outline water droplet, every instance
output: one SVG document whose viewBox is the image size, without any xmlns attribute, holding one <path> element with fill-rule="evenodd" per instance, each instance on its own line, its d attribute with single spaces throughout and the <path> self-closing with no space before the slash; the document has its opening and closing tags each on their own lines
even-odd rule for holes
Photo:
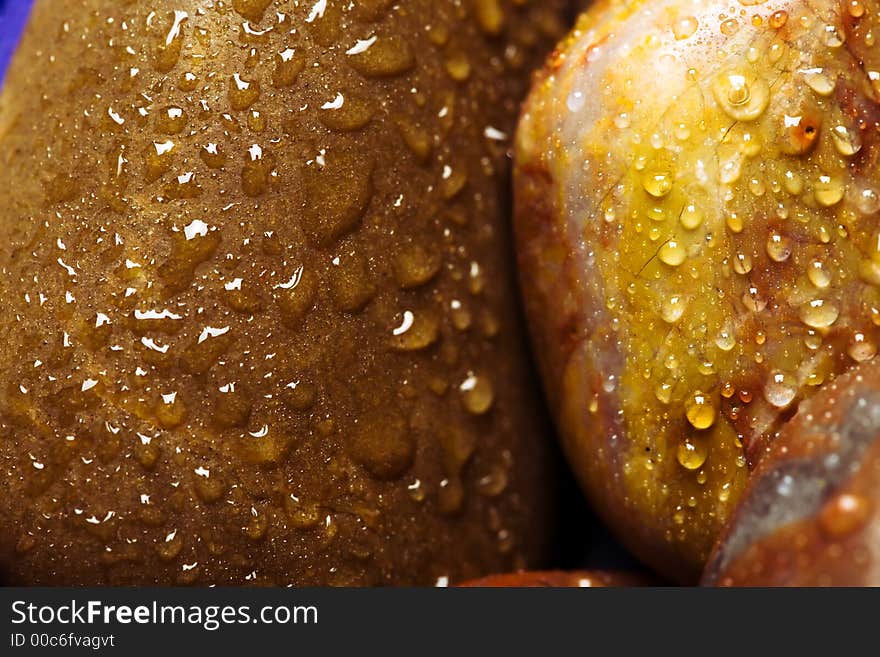
<svg viewBox="0 0 880 657">
<path fill-rule="evenodd" d="M 740 253 L 735 255 L 733 262 L 733 267 L 735 272 L 741 275 L 745 275 L 751 272 L 753 266 L 751 257 L 747 254 Z"/>
<path fill-rule="evenodd" d="M 187 124 L 187 114 L 182 108 L 174 106 L 170 106 L 164 108 L 156 114 L 156 124 L 157 130 L 168 135 L 172 135 L 180 133 Z"/>
<path fill-rule="evenodd" d="M 339 311 L 352 314 L 360 312 L 375 297 L 376 289 L 371 278 L 370 268 L 362 255 L 356 252 L 352 255 L 335 259 L 330 274 L 330 292 L 334 305 Z"/>
<path fill-rule="evenodd" d="M 668 240 L 660 249 L 658 253 L 659 259 L 664 263 L 671 266 L 676 267 L 682 264 L 685 260 L 687 256 L 686 250 L 682 244 L 675 240 Z"/>
<path fill-rule="evenodd" d="M 391 36 L 378 38 L 368 49 L 348 56 L 351 66 L 365 77 L 390 77 L 400 75 L 409 71 L 415 66 L 415 55 L 409 43 L 400 36 L 393 35 Z"/>
<path fill-rule="evenodd" d="M 863 332 L 856 332 L 852 337 L 849 343 L 847 350 L 848 355 L 856 362 L 863 362 L 872 359 L 877 353 L 877 347 Z"/>
<path fill-rule="evenodd" d="M 266 10 L 273 0 L 233 0 L 232 5 L 234 10 L 240 15 L 247 20 L 256 23 L 261 21 Z"/>
<path fill-rule="evenodd" d="M 439 324 L 437 318 L 429 311 L 423 311 L 415 313 L 405 310 L 400 321 L 393 330 L 390 344 L 392 348 L 401 351 L 419 351 L 427 348 L 434 344 L 439 338 Z"/>
<path fill-rule="evenodd" d="M 284 497 L 284 508 L 289 522 L 292 527 L 296 529 L 308 529 L 316 527 L 320 523 L 322 514 L 319 505 L 313 502 L 307 501 L 293 495 L 288 495 Z"/>
<path fill-rule="evenodd" d="M 698 364 L 697 369 L 699 373 L 705 376 L 711 375 L 715 373 L 715 366 L 713 362 L 706 360 L 701 360 Z"/>
<path fill-rule="evenodd" d="M 722 159 L 719 174 L 719 179 L 722 184 L 731 185 L 737 182 L 740 178 L 742 174 L 742 170 L 743 158 L 739 152 L 729 153 L 729 157 Z"/>
<path fill-rule="evenodd" d="M 314 305 L 318 290 L 318 282 L 315 276 L 310 270 L 299 267 L 294 273 L 290 281 L 276 286 L 275 300 L 281 314 L 282 321 L 291 328 L 299 328 L 303 321 Z"/>
<path fill-rule="evenodd" d="M 647 213 L 649 218 L 653 222 L 661 223 L 666 221 L 668 217 L 668 213 L 666 212 L 664 208 L 655 206 L 650 208 Z"/>
<path fill-rule="evenodd" d="M 292 48 L 287 48 L 275 56 L 275 67 L 272 74 L 272 82 L 275 87 L 287 87 L 293 85 L 302 71 L 305 67 L 305 59 L 303 55 Z"/>
<path fill-rule="evenodd" d="M 820 289 L 825 289 L 831 284 L 831 276 L 829 272 L 822 262 L 818 260 L 814 260 L 809 264 L 807 274 L 809 279 L 814 286 Z"/>
<path fill-rule="evenodd" d="M 831 538 L 837 539 L 851 535 L 865 526 L 873 512 L 873 505 L 870 499 L 857 494 L 847 493 L 841 493 L 828 500 L 820 511 L 818 519 L 822 532 Z"/>
<path fill-rule="evenodd" d="M 368 124 L 372 119 L 374 112 L 372 105 L 366 98 L 358 94 L 349 93 L 336 95 L 337 102 L 324 103 L 319 118 L 324 125 L 332 130 L 343 132 L 350 132 L 359 130 Z"/>
<path fill-rule="evenodd" d="M 212 472 L 204 468 L 200 468 L 196 470 L 196 475 L 193 479 L 193 486 L 198 497 L 207 504 L 212 504 L 221 500 L 227 491 L 227 485 L 223 478 Z"/>
<path fill-rule="evenodd" d="M 716 410 L 713 402 L 711 398 L 703 392 L 697 391 L 691 397 L 686 404 L 686 415 L 687 419 L 692 426 L 699 430 L 704 430 L 709 428 L 714 424 L 716 417 Z"/>
<path fill-rule="evenodd" d="M 643 179 L 643 187 L 650 195 L 657 198 L 661 198 L 667 195 L 671 192 L 673 185 L 672 177 L 666 173 L 653 172 L 646 175 Z"/>
<path fill-rule="evenodd" d="M 156 544 L 156 549 L 159 556 L 163 561 L 171 561 L 179 555 L 183 547 L 183 537 L 179 531 L 175 530 L 165 536 L 164 539 Z"/>
<path fill-rule="evenodd" d="M 801 306 L 800 313 L 800 317 L 804 324 L 813 328 L 827 328 L 834 324 L 837 320 L 839 315 L 839 310 L 835 305 L 827 301 L 821 299 L 817 299 L 809 302 Z"/>
<path fill-rule="evenodd" d="M 794 399 L 797 393 L 797 385 L 793 376 L 779 371 L 771 373 L 764 388 L 764 395 L 766 400 L 773 406 L 777 408 L 785 408 L 789 406 Z"/>
<path fill-rule="evenodd" d="M 490 381 L 484 376 L 478 376 L 471 374 L 459 387 L 462 396 L 462 400 L 465 407 L 470 413 L 477 415 L 485 414 L 492 406 L 494 399 L 494 391 Z"/>
<path fill-rule="evenodd" d="M 730 351 L 735 347 L 736 343 L 735 335 L 732 329 L 726 327 L 721 330 L 716 337 L 715 342 L 719 349 L 726 352 Z"/>
<path fill-rule="evenodd" d="M 808 331 L 808 335 L 804 337 L 804 344 L 809 350 L 815 351 L 822 346 L 822 337 L 814 330 Z"/>
<path fill-rule="evenodd" d="M 673 27 L 673 33 L 676 40 L 684 40 L 689 38 L 695 34 L 699 26 L 699 24 L 696 18 L 692 16 L 686 16 L 674 22 Z"/>
<path fill-rule="evenodd" d="M 187 410 L 185 405 L 178 394 L 174 393 L 166 395 L 162 395 L 161 401 L 157 404 L 155 411 L 155 416 L 158 423 L 161 427 L 168 429 L 174 428 L 182 424 L 185 419 L 187 414 Z"/>
<path fill-rule="evenodd" d="M 775 29 L 778 29 L 782 27 L 787 23 L 788 19 L 788 13 L 783 10 L 772 13 L 768 22 L 770 26 Z"/>
<path fill-rule="evenodd" d="M 766 252 L 771 259 L 776 262 L 785 262 L 791 256 L 792 250 L 792 245 L 791 241 L 788 237 L 777 233 L 772 233 L 768 239 L 766 245 Z"/>
<path fill-rule="evenodd" d="M 698 208 L 693 204 L 689 204 L 684 209 L 681 215 L 680 221 L 683 227 L 689 230 L 694 230 L 700 226 L 704 220 L 704 214 L 702 210 Z"/>
<path fill-rule="evenodd" d="M 355 154 L 340 152 L 325 156 L 323 167 L 307 166 L 303 168 L 303 190 L 305 198 L 305 226 L 307 234 L 314 243 L 321 245 L 329 245 L 356 227 L 362 219 L 373 196 L 372 172 L 374 164 L 372 158 L 366 159 Z"/>
<path fill-rule="evenodd" d="M 670 324 L 678 322 L 684 313 L 687 305 L 687 301 L 682 295 L 670 295 L 661 303 L 661 316 L 663 320 Z"/>
<path fill-rule="evenodd" d="M 788 46 L 782 42 L 772 42 L 769 48 L 768 58 L 771 64 L 776 64 L 788 51 Z"/>
<path fill-rule="evenodd" d="M 445 68 L 450 78 L 458 82 L 464 82 L 471 76 L 471 65 L 466 53 L 460 50 L 454 50 L 446 55 L 445 62 Z"/>
<path fill-rule="evenodd" d="M 671 400 L 673 385 L 667 381 L 658 385 L 655 390 L 655 395 L 658 400 L 659 401 L 664 404 L 669 404 Z"/>
<path fill-rule="evenodd" d="M 254 542 L 261 542 L 266 536 L 269 525 L 269 519 L 266 513 L 261 512 L 256 507 L 251 507 L 250 511 L 247 516 L 248 520 L 243 528 L 243 532 L 248 539 Z"/>
<path fill-rule="evenodd" d="M 474 9 L 477 22 L 483 32 L 491 36 L 496 36 L 500 34 L 503 28 L 504 16 L 504 10 L 501 4 L 500 0 L 476 0 Z"/>
<path fill-rule="evenodd" d="M 679 443 L 677 451 L 677 459 L 680 465 L 688 470 L 697 470 L 705 464 L 708 454 L 708 449 L 702 440 L 692 439 L 687 439 Z"/>
<path fill-rule="evenodd" d="M 880 195 L 874 188 L 865 188 L 858 194 L 857 205 L 860 212 L 865 215 L 871 215 L 880 211 Z"/>
<path fill-rule="evenodd" d="M 410 245 L 398 253 L 394 262 L 394 276 L 401 288 L 408 289 L 415 288 L 425 284 L 432 280 L 440 270 L 442 263 L 441 255 L 435 251 L 426 248 L 420 245 Z"/>
<path fill-rule="evenodd" d="M 239 111 L 249 108 L 260 97 L 260 86 L 258 81 L 254 80 L 244 80 L 237 72 L 230 77 L 228 85 L 228 97 L 232 109 Z"/>
<path fill-rule="evenodd" d="M 147 182 L 154 182 L 170 170 L 173 160 L 173 156 L 176 151 L 176 144 L 169 140 L 167 141 L 150 143 L 147 147 L 146 162 L 146 170 L 145 175 Z"/>
<path fill-rule="evenodd" d="M 803 178 L 797 173 L 789 170 L 784 173 L 784 185 L 787 192 L 794 196 L 800 195 L 803 190 Z"/>
<path fill-rule="evenodd" d="M 847 157 L 852 156 L 859 152 L 862 148 L 862 144 L 860 136 L 855 130 L 852 130 L 843 125 L 837 125 L 832 130 L 832 137 L 835 147 L 840 154 Z"/>
<path fill-rule="evenodd" d="M 767 108 L 770 98 L 770 89 L 768 83 L 761 78 L 755 78 L 741 71 L 731 71 L 718 76 L 711 85 L 716 100 L 726 114 L 737 121 L 751 121 L 757 119 Z"/>
<path fill-rule="evenodd" d="M 825 175 L 820 175 L 814 187 L 814 195 L 817 202 L 824 207 L 830 207 L 835 205 L 841 201 L 844 195 L 845 189 L 843 181 L 838 178 Z"/>
<path fill-rule="evenodd" d="M 154 63 L 157 70 L 162 73 L 168 73 L 175 67 L 179 59 L 184 40 L 184 35 L 182 25 L 189 17 L 188 13 L 184 11 L 176 10 L 173 13 L 173 21 L 167 34 L 161 41 L 155 51 L 154 58 Z"/>
<path fill-rule="evenodd" d="M 758 288 L 754 286 L 750 286 L 743 294 L 742 299 L 743 305 L 752 312 L 761 312 L 767 307 L 767 302 L 761 294 Z"/>
<path fill-rule="evenodd" d="M 226 156 L 221 146 L 215 143 L 209 143 L 199 151 L 199 156 L 206 166 L 212 169 L 221 169 L 225 164 L 226 160 Z"/>
<path fill-rule="evenodd" d="M 834 91 L 836 84 L 836 80 L 827 75 L 823 68 L 814 68 L 803 71 L 806 84 L 817 94 L 824 97 L 830 96 Z"/>
<path fill-rule="evenodd" d="M 828 48 L 839 48 L 845 41 L 845 35 L 840 31 L 836 25 L 824 25 L 823 34 L 823 41 Z"/>
<path fill-rule="evenodd" d="M 731 36 L 735 34 L 739 28 L 739 22 L 735 19 L 731 18 L 723 21 L 720 26 L 720 30 L 723 35 L 727 36 Z"/>
<path fill-rule="evenodd" d="M 583 92 L 579 90 L 574 90 L 568 97 L 566 103 L 569 111 L 574 113 L 579 111 L 584 107 L 586 100 Z"/>
<path fill-rule="evenodd" d="M 352 458 L 378 480 L 393 480 L 402 476 L 412 464 L 415 453 L 415 446 L 413 435 L 404 419 L 392 409 L 385 411 L 373 411 L 359 418 L 352 432 L 348 447 Z"/>
</svg>

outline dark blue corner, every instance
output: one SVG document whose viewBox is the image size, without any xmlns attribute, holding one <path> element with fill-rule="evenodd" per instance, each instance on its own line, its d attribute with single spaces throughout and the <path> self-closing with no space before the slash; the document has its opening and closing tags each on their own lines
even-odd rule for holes
<svg viewBox="0 0 880 657">
<path fill-rule="evenodd" d="M 28 15 L 33 0 L 0 0 L 0 82 L 4 77 L 8 64 L 17 44 Z"/>
</svg>

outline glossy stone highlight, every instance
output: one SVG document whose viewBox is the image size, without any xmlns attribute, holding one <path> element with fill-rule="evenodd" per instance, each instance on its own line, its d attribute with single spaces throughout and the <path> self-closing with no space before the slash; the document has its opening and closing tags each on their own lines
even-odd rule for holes
<svg viewBox="0 0 880 657">
<path fill-rule="evenodd" d="M 880 335 L 880 277 L 877 262 L 879 52 L 874 42 L 880 20 L 876 3 L 861 3 L 859 16 L 840 1 L 692 2 L 685 0 L 596 2 L 550 59 L 525 108 L 516 143 L 516 225 L 523 292 L 544 379 L 569 458 L 595 504 L 631 550 L 659 570 L 682 581 L 694 581 L 757 460 L 775 431 L 820 386 L 875 352 Z"/>
</svg>

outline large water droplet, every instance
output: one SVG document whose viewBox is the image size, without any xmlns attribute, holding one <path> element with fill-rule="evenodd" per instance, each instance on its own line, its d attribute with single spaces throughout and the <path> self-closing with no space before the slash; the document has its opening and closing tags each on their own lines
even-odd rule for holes
<svg viewBox="0 0 880 657">
<path fill-rule="evenodd" d="M 873 341 L 862 332 L 856 332 L 852 337 L 848 346 L 847 351 L 848 355 L 856 362 L 864 362 L 873 358 L 877 353 L 877 347 Z"/>
<path fill-rule="evenodd" d="M 772 233 L 768 239 L 766 245 L 766 252 L 771 259 L 776 262 L 785 262 L 791 256 L 792 250 L 792 245 L 791 241 L 787 236 L 776 233 Z"/>
<path fill-rule="evenodd" d="M 685 409 L 688 422 L 695 428 L 699 430 L 704 430 L 709 428 L 714 424 L 716 417 L 716 410 L 713 400 L 707 395 L 700 391 L 696 391 L 687 402 Z"/>
<path fill-rule="evenodd" d="M 704 445 L 702 440 L 690 439 L 686 439 L 679 444 L 677 451 L 677 459 L 680 465 L 688 470 L 696 470 L 703 466 L 706 461 L 708 454 L 708 448 Z"/>
<path fill-rule="evenodd" d="M 661 198 L 667 195 L 671 192 L 673 185 L 672 177 L 668 173 L 662 172 L 649 172 L 643 179 L 643 187 L 650 195 L 657 198 Z"/>
<path fill-rule="evenodd" d="M 835 205 L 843 199 L 845 188 L 843 181 L 838 178 L 825 175 L 820 175 L 815 184 L 814 189 L 814 195 L 818 204 L 824 207 L 830 207 Z"/>
<path fill-rule="evenodd" d="M 764 395 L 766 400 L 773 406 L 777 408 L 785 408 L 791 404 L 797 393 L 797 386 L 793 376 L 779 371 L 774 371 L 769 377 L 764 389 Z"/>
<path fill-rule="evenodd" d="M 817 94 L 824 97 L 830 96 L 834 91 L 836 84 L 836 80 L 825 73 L 824 69 L 820 68 L 802 70 L 806 84 Z"/>
<path fill-rule="evenodd" d="M 693 204 L 689 204 L 683 209 L 680 219 L 682 226 L 689 230 L 694 230 L 700 226 L 704 220 L 704 215 L 703 211 Z"/>
<path fill-rule="evenodd" d="M 821 261 L 815 260 L 809 264 L 807 273 L 809 279 L 814 286 L 820 289 L 825 289 L 831 284 L 831 274 Z"/>
<path fill-rule="evenodd" d="M 676 40 L 684 40 L 689 38 L 695 34 L 699 26 L 699 24 L 696 18 L 692 16 L 686 16 L 674 22 L 673 27 L 673 33 Z"/>
<path fill-rule="evenodd" d="M 687 305 L 687 301 L 682 295 L 669 295 L 661 304 L 661 317 L 668 323 L 675 323 L 679 321 L 684 313 Z"/>
<path fill-rule="evenodd" d="M 682 264 L 685 260 L 687 255 L 686 250 L 682 244 L 675 240 L 668 240 L 660 249 L 658 254 L 659 259 L 664 263 L 671 266 L 676 267 Z"/>
<path fill-rule="evenodd" d="M 800 317 L 804 324 L 813 328 L 827 328 L 834 324 L 837 320 L 839 315 L 839 310 L 835 305 L 828 301 L 820 299 L 816 299 L 801 306 L 800 313 Z"/>
<path fill-rule="evenodd" d="M 832 137 L 836 150 L 842 155 L 848 157 L 853 156 L 861 150 L 862 146 L 861 138 L 858 132 L 843 125 L 838 125 L 832 128 Z"/>
<path fill-rule="evenodd" d="M 770 98 L 770 88 L 766 81 L 742 71 L 729 71 L 718 76 L 711 85 L 716 100 L 724 112 L 733 119 L 740 121 L 751 121 L 757 119 L 767 108 Z"/>
</svg>

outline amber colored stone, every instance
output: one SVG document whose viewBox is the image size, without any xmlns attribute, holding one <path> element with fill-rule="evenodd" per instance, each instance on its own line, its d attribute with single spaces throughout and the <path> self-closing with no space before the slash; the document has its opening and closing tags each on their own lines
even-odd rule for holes
<svg viewBox="0 0 880 657">
<path fill-rule="evenodd" d="M 880 143 L 877 138 L 880 49 L 873 44 L 880 27 L 880 4 L 866 1 L 857 17 L 837 0 L 774 0 L 734 3 L 722 1 L 636 0 L 595 2 L 545 67 L 527 101 L 516 139 L 515 224 L 526 309 L 543 378 L 568 457 L 595 506 L 631 551 L 663 574 L 683 582 L 694 582 L 748 480 L 748 472 L 781 424 L 822 385 L 876 352 L 880 331 L 875 319 L 880 298 L 880 254 L 877 232 Z M 686 445 L 701 447 L 698 459 Z"/>
</svg>

